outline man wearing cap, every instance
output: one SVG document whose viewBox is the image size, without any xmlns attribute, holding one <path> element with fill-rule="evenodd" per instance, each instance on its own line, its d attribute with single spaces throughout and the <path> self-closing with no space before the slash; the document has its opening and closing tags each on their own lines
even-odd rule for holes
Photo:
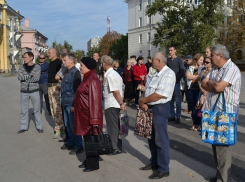
<svg viewBox="0 0 245 182">
<path fill-rule="evenodd" d="M 98 134 L 98 126 L 102 131 L 103 125 L 102 100 L 102 96 L 101 85 L 100 81 L 95 71 L 97 64 L 95 60 L 89 57 L 84 57 L 81 61 L 80 71 L 83 75 L 83 80 L 77 90 L 75 95 L 74 108 L 75 113 L 74 116 L 74 134 L 79 135 L 85 136 L 90 135 L 90 132 L 93 131 L 93 134 L 96 135 Z M 86 168 L 82 171 L 88 172 L 99 169 L 99 156 L 86 156 L 86 160 L 78 167 L 81 168 Z M 86 152 L 86 147 L 85 150 Z"/>
</svg>

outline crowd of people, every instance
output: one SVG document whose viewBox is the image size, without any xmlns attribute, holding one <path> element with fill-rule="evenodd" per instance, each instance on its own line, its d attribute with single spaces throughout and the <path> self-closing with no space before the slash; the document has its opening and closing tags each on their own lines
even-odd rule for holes
<svg viewBox="0 0 245 182">
<path fill-rule="evenodd" d="M 169 47 L 169 57 L 161 52 L 155 53 L 153 57 L 147 57 L 147 63 L 143 64 L 145 58 L 132 56 L 127 60 L 127 64 L 124 68 L 120 67 L 120 63 L 105 55 L 100 58 L 99 53 L 94 53 L 93 58 L 83 57 L 79 63 L 74 55 L 65 49 L 60 50 L 58 59 L 56 49 L 50 47 L 48 51 L 49 65 L 45 60 L 45 54 L 39 54 L 40 63 L 36 64 L 33 62 L 34 56 L 32 52 L 25 52 L 24 57 L 25 63 L 18 69 L 18 78 L 21 83 L 21 128 L 18 134 L 28 131 L 29 125 L 28 111 L 30 98 L 33 105 L 33 112 L 38 133 L 43 133 L 41 117 L 44 95 L 48 115 L 52 115 L 55 124 L 53 139 L 60 139 L 61 133 L 65 132 L 64 144 L 60 149 L 69 151 L 70 156 L 84 152 L 82 136 L 88 136 L 91 132 L 98 135 L 98 128 L 103 129 L 103 110 L 105 115 L 107 130 L 111 138 L 113 149 L 112 155 L 121 154 L 123 149 L 122 140 L 118 138 L 120 127 L 120 110 L 126 110 L 126 106 L 134 104 L 146 111 L 151 108 L 153 115 L 152 137 L 148 141 L 151 154 L 150 164 L 140 168 L 140 170 L 156 169 L 148 179 L 157 179 L 169 176 L 169 164 L 170 160 L 169 149 L 169 141 L 167 129 L 168 122 L 180 123 L 181 113 L 181 104 L 185 97 L 188 107 L 184 112 L 191 114 L 193 125 L 189 130 L 196 131 L 201 131 L 201 118 L 200 111 L 212 107 L 220 92 L 224 92 L 228 112 L 238 113 L 241 82 L 241 74 L 237 66 L 231 61 L 227 48 L 221 44 L 213 47 L 207 47 L 205 51 L 206 55 L 200 53 L 179 57 L 177 55 L 177 49 L 173 46 Z M 224 146 L 213 146 L 214 156 L 217 168 L 217 176 L 208 181 L 230 181 L 231 154 L 230 147 Z M 84 172 L 88 172 L 99 169 L 99 156 L 86 156 L 86 160 L 79 166 Z M 222 100 L 218 101 L 218 110 L 222 110 Z"/>
</svg>

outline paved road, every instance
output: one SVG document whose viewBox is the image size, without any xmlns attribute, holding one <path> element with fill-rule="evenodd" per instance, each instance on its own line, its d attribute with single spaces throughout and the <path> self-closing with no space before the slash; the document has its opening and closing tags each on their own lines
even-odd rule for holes
<svg viewBox="0 0 245 182">
<path fill-rule="evenodd" d="M 116 182 L 127 181 L 131 182 L 144 181 L 152 181 L 147 178 L 151 173 L 151 171 L 141 172 L 138 168 L 148 163 L 150 154 L 148 146 L 147 140 L 137 137 L 133 133 L 133 129 L 136 112 L 134 107 L 128 108 L 128 113 L 130 117 L 130 123 L 131 129 L 128 136 L 123 142 L 124 149 L 123 154 L 114 156 L 102 156 L 103 161 L 100 162 L 100 170 L 89 173 L 84 173 L 77 167 L 85 158 L 84 154 L 76 156 L 70 156 L 67 151 L 60 150 L 62 144 L 52 138 L 53 124 L 52 118 L 44 112 L 42 115 L 44 134 L 39 134 L 36 130 L 33 121 L 34 117 L 31 116 L 32 110 L 30 108 L 30 124 L 29 131 L 25 133 L 17 135 L 16 133 L 19 129 L 20 105 L 19 83 L 15 77 L 3 78 L 0 79 L 0 121 L 1 125 L 0 130 L 0 157 L 0 182 L 76 182 L 84 180 L 94 182 L 101 181 Z M 213 176 L 215 172 L 213 159 L 210 145 L 202 143 L 198 132 L 192 132 L 187 130 L 191 125 L 191 121 L 186 121 L 182 119 L 180 124 L 169 123 L 169 134 L 171 142 L 171 150 L 170 177 L 157 181 L 178 182 L 185 182 L 189 181 L 198 182 L 203 182 L 205 177 Z M 245 176 L 244 172 L 245 166 L 244 143 L 245 137 L 245 125 L 243 121 L 245 113 L 245 98 L 243 92 L 241 95 L 241 114 L 239 126 L 239 141 L 233 148 L 233 159 L 232 174 L 237 179 L 233 181 L 245 181 Z M 245 92 L 245 86 L 241 89 Z M 183 114 L 183 118 L 187 116 Z M 184 109 L 186 104 L 183 104 Z"/>
</svg>

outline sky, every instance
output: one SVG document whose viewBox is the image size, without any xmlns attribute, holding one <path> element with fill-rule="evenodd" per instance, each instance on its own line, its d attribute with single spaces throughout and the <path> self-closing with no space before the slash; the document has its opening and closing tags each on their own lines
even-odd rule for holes
<svg viewBox="0 0 245 182">
<path fill-rule="evenodd" d="M 122 0 L 50 0 L 6 0 L 8 5 L 12 8 L 19 11 L 21 15 L 30 20 L 30 28 L 36 29 L 38 31 L 48 38 L 48 46 L 51 47 L 52 43 L 56 38 L 56 43 L 63 43 L 65 39 L 73 46 L 73 50 L 81 49 L 87 51 L 87 43 L 90 38 L 94 38 L 97 36 L 101 37 L 106 34 L 107 30 L 107 16 L 110 16 L 111 22 L 111 31 L 116 31 L 122 34 L 126 34 L 128 30 L 128 5 Z"/>
</svg>

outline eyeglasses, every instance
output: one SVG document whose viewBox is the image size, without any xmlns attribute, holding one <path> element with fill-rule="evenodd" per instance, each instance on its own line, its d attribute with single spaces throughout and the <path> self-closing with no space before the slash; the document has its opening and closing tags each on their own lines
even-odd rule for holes
<svg viewBox="0 0 245 182">
<path fill-rule="evenodd" d="M 46 59 L 44 58 L 38 58 L 41 59 Z"/>
<path fill-rule="evenodd" d="M 209 64 L 211 62 L 204 61 L 204 64 Z"/>
</svg>

